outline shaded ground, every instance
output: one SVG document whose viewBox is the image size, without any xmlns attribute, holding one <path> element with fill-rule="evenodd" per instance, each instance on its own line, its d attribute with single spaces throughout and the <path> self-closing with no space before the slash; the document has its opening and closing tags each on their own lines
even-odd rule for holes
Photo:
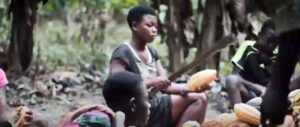
<svg viewBox="0 0 300 127">
<path fill-rule="evenodd" d="M 89 71 L 85 72 L 63 71 L 57 71 L 55 72 L 49 73 L 35 77 L 34 80 L 27 77 L 11 78 L 9 86 L 7 90 L 7 99 L 8 103 L 11 107 L 15 107 L 19 105 L 25 105 L 30 107 L 35 113 L 37 112 L 44 117 L 40 117 L 50 122 L 52 127 L 66 114 L 84 105 L 93 104 L 106 104 L 102 95 L 102 88 L 105 77 L 101 72 Z M 226 111 L 226 94 L 222 96 L 225 93 L 220 94 L 220 88 L 219 84 L 215 84 L 211 90 L 207 91 L 210 95 L 210 102 L 208 106 L 206 118 L 210 118 L 216 115 Z"/>
</svg>

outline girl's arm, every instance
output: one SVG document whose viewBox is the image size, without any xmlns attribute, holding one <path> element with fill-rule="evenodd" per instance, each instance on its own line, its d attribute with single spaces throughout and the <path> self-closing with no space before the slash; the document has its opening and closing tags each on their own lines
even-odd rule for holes
<svg viewBox="0 0 300 127">
<path fill-rule="evenodd" d="M 187 95 L 186 94 L 191 92 L 195 92 L 196 91 L 192 91 L 190 90 L 186 87 L 182 85 L 179 85 L 175 83 L 171 83 L 173 84 L 171 85 L 165 89 L 161 90 L 164 92 L 170 94 Z"/>
<path fill-rule="evenodd" d="M 191 92 L 185 87 L 181 86 L 174 83 L 171 83 L 173 84 L 164 89 L 161 90 L 164 92 L 170 94 L 179 94 L 184 95 L 188 93 L 189 92 Z M 158 76 L 162 76 L 167 78 L 167 75 L 162 65 L 160 60 L 157 60 L 156 63 L 157 70 L 157 74 Z"/>
<path fill-rule="evenodd" d="M 111 117 L 109 118 L 114 118 L 114 112 L 109 108 L 103 105 L 87 105 L 89 106 L 85 106 L 80 108 L 75 111 L 68 114 L 64 117 L 63 118 L 57 125 L 56 127 L 63 127 L 72 122 L 74 119 L 78 117 L 82 114 L 89 111 L 94 109 L 97 110 L 98 110 L 107 114 L 109 114 L 107 115 Z"/>
<path fill-rule="evenodd" d="M 109 70 L 109 75 L 111 75 L 118 72 L 122 71 L 126 71 L 127 69 L 126 70 L 127 66 L 126 63 L 124 61 L 117 59 L 113 59 L 112 61 L 111 59 Z"/>
<path fill-rule="evenodd" d="M 144 85 L 145 83 L 147 88 L 154 87 L 159 89 L 163 89 L 170 85 L 170 82 L 166 76 L 157 76 L 159 77 L 155 77 L 148 79 L 144 80 Z M 113 59 L 112 61 L 111 59 L 110 65 L 110 69 L 109 73 L 110 75 L 116 73 L 116 72 L 125 71 L 127 70 L 127 66 L 125 62 L 121 60 L 117 59 Z"/>
<path fill-rule="evenodd" d="M 187 93 L 194 92 L 204 92 L 202 91 L 192 91 L 190 90 L 186 87 L 185 86 L 174 83 L 170 83 L 172 84 L 170 85 L 164 89 L 160 89 L 164 92 L 169 94 L 173 94 L 186 95 Z M 158 60 L 156 61 L 157 71 L 157 75 L 160 76 L 168 78 L 167 77 L 166 72 L 164 70 L 164 68 L 163 68 L 161 63 L 160 60 Z"/>
</svg>

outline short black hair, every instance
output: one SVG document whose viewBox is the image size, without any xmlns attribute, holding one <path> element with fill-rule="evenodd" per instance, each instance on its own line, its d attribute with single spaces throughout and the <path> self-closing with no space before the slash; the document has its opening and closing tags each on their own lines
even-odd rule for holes
<svg viewBox="0 0 300 127">
<path fill-rule="evenodd" d="M 136 97 L 142 95 L 142 91 L 143 92 L 141 88 L 142 83 L 142 79 L 139 75 L 132 72 L 126 71 L 121 71 L 123 72 L 118 72 L 108 77 L 105 82 L 104 87 L 102 92 L 108 106 L 114 110 L 115 107 L 116 109 L 116 106 L 121 106 L 127 103 L 132 97 Z"/>
<path fill-rule="evenodd" d="M 156 16 L 155 11 L 151 8 L 147 6 L 137 6 L 132 8 L 131 8 L 128 14 L 127 19 L 128 24 L 131 29 L 132 27 L 132 22 L 136 21 L 134 22 L 138 23 L 141 21 L 142 21 L 144 15 L 150 14 L 151 15 Z"/>
<path fill-rule="evenodd" d="M 270 29 L 275 30 L 275 24 L 272 20 L 268 20 L 264 22 L 262 28 L 261 29 L 261 33 L 263 33 L 267 32 L 267 29 Z"/>
</svg>

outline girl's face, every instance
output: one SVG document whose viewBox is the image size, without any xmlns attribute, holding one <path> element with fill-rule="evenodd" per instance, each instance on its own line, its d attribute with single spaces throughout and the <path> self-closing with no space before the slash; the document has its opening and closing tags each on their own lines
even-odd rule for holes
<svg viewBox="0 0 300 127">
<path fill-rule="evenodd" d="M 157 34 L 157 20 L 156 16 L 155 16 L 148 14 L 146 15 L 144 15 L 142 21 L 141 21 L 138 23 L 133 24 L 133 29 L 134 33 L 138 36 L 141 41 L 148 43 L 152 42 L 155 38 Z"/>
</svg>

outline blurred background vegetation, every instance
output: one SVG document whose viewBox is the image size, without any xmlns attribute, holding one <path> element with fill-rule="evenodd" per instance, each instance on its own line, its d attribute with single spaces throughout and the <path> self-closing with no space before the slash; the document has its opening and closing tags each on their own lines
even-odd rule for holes
<svg viewBox="0 0 300 127">
<path fill-rule="evenodd" d="M 89 64 L 96 69 L 102 70 L 106 68 L 110 55 L 114 49 L 125 40 L 130 38 L 130 32 L 125 21 L 126 14 L 129 8 L 142 3 L 146 4 L 145 1 L 129 0 L 94 0 L 90 1 L 84 0 L 49 0 L 45 5 L 39 4 L 37 20 L 34 31 L 34 40 L 35 44 L 34 49 L 34 57 L 33 61 L 39 60 L 50 68 L 54 68 L 68 66 L 78 67 L 82 64 Z M 0 40 L 2 51 L 6 50 L 10 42 L 10 35 L 12 23 L 8 16 L 9 0 L 0 1 Z"/>
<path fill-rule="evenodd" d="M 176 0 L 106 0 L 48 0 L 45 4 L 39 3 L 34 28 L 33 40 L 34 41 L 32 65 L 38 64 L 51 69 L 75 67 L 80 69 L 84 67 L 95 69 L 107 73 L 110 56 L 115 48 L 125 41 L 128 41 L 131 37 L 131 33 L 126 21 L 126 15 L 130 8 L 137 5 L 147 5 L 152 7 L 157 11 L 160 28 L 159 36 L 151 45 L 157 49 L 160 55 L 163 64 L 170 73 L 178 70 L 195 59 L 199 54 L 217 44 L 218 41 L 232 33 L 233 29 L 228 30 L 226 19 L 228 15 L 223 3 L 217 0 L 213 0 L 209 2 L 205 0 L 188 0 L 184 1 Z M 0 45 L 2 54 L 7 52 L 11 40 L 12 22 L 12 13 L 9 13 L 10 0 L 0 1 Z M 239 43 L 235 44 L 226 48 L 193 71 L 205 68 L 212 68 L 220 70 L 225 75 L 231 72 L 231 64 L 228 62 Z M 263 14 L 257 14 L 252 23 L 256 32 L 266 18 Z M 235 36 L 241 43 L 245 36 L 242 32 Z M 206 18 L 215 16 L 217 18 Z M 216 20 L 215 22 L 210 20 Z M 212 25 L 208 24 L 216 23 Z"/>
</svg>

